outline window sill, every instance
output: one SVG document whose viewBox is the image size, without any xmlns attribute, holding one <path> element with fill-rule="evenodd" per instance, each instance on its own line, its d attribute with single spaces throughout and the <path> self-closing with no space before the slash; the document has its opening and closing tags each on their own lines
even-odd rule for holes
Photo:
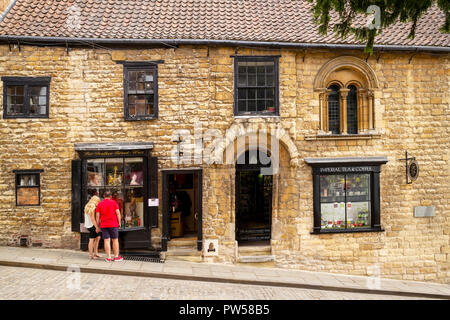
<svg viewBox="0 0 450 320">
<path fill-rule="evenodd" d="M 319 134 L 315 135 L 305 136 L 305 140 L 312 141 L 317 140 L 321 141 L 322 140 L 361 140 L 380 139 L 382 134 L 378 133 L 362 133 L 360 134 Z"/>
<path fill-rule="evenodd" d="M 123 119 L 126 121 L 141 121 L 154 120 L 158 118 L 157 116 L 147 116 L 143 117 L 139 117 L 133 118 L 129 117 Z"/>
<path fill-rule="evenodd" d="M 127 228 L 122 229 L 120 228 L 117 230 L 120 232 L 130 232 L 135 231 L 148 230 L 144 227 L 129 227 Z"/>
<path fill-rule="evenodd" d="M 384 229 L 380 228 L 382 227 L 378 227 L 376 228 L 362 228 L 348 229 L 344 229 L 340 230 L 340 229 L 327 230 L 321 229 L 310 232 L 310 234 L 322 234 L 351 233 L 371 232 L 384 232 Z"/>
<path fill-rule="evenodd" d="M 42 115 L 38 116 L 34 115 L 35 116 L 19 115 L 5 115 L 4 114 L 3 119 L 49 119 L 49 115 Z"/>
<path fill-rule="evenodd" d="M 234 118 L 236 119 L 240 119 L 257 118 L 280 118 L 280 115 L 274 114 L 249 114 L 247 115 L 234 115 Z"/>
</svg>

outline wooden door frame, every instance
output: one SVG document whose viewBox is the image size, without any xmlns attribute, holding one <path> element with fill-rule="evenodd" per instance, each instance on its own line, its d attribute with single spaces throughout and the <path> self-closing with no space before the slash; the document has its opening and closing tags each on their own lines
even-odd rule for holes
<svg viewBox="0 0 450 320">
<path fill-rule="evenodd" d="M 167 251 L 168 243 L 170 241 L 170 237 L 169 232 L 170 232 L 169 219 L 169 208 L 167 204 L 168 200 L 168 191 L 169 186 L 168 181 L 168 176 L 172 174 L 198 174 L 198 183 L 195 202 L 196 202 L 197 214 L 197 250 L 200 251 L 202 250 L 202 243 L 203 239 L 202 224 L 202 196 L 203 180 L 202 176 L 203 170 L 201 169 L 169 169 L 165 170 L 161 170 L 162 178 L 162 226 L 161 249 L 163 251 Z"/>
</svg>

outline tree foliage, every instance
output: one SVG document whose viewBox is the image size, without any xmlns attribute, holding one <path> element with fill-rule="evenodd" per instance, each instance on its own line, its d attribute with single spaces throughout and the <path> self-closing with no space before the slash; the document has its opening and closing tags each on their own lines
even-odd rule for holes
<svg viewBox="0 0 450 320">
<path fill-rule="evenodd" d="M 319 32 L 325 36 L 330 29 L 339 36 L 345 39 L 348 35 L 353 34 L 356 40 L 362 41 L 366 43 L 365 51 L 372 54 L 374 42 L 376 35 L 382 33 L 384 29 L 399 21 L 403 23 L 411 23 L 409 38 L 413 39 L 415 35 L 418 20 L 429 8 L 435 4 L 445 13 L 445 23 L 439 28 L 440 32 L 446 33 L 450 33 L 450 0 L 307 0 L 313 4 L 312 10 L 315 22 L 319 25 Z M 357 16 L 368 14 L 368 8 L 371 6 L 378 6 L 379 20 L 374 14 L 374 19 L 370 27 L 370 23 L 362 24 L 355 23 Z M 334 11 L 339 21 L 333 24 L 331 15 Z"/>
</svg>

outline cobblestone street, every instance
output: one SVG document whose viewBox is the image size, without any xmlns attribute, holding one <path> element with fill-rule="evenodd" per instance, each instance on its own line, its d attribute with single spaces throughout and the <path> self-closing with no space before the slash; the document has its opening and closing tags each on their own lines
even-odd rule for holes
<svg viewBox="0 0 450 320">
<path fill-rule="evenodd" d="M 215 283 L 196 281 L 160 279 L 154 278 L 71 272 L 0 266 L 0 280 L 1 286 L 0 299 L 22 299 L 29 300 L 40 299 L 89 300 L 96 299 L 139 300 L 143 299 L 150 300 L 272 300 L 384 300 L 400 299 L 404 300 L 410 298 L 387 295 L 379 295 L 317 290 L 264 286 Z"/>
</svg>

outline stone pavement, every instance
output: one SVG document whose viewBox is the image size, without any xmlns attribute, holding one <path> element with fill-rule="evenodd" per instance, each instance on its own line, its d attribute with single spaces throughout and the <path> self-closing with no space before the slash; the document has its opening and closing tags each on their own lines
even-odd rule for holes
<svg viewBox="0 0 450 320">
<path fill-rule="evenodd" d="M 120 262 L 107 263 L 103 260 L 89 260 L 86 252 L 75 250 L 11 247 L 0 247 L 0 265 L 7 266 L 25 267 L 64 271 L 71 270 L 78 270 L 82 273 L 94 273 L 185 280 L 281 287 L 299 288 L 361 293 L 423 298 L 446 299 L 450 300 L 450 284 L 441 284 L 360 276 L 354 276 L 274 268 L 252 267 L 248 266 L 223 264 L 200 263 L 181 261 L 168 261 L 161 263 L 133 261 L 127 260 Z"/>
</svg>

